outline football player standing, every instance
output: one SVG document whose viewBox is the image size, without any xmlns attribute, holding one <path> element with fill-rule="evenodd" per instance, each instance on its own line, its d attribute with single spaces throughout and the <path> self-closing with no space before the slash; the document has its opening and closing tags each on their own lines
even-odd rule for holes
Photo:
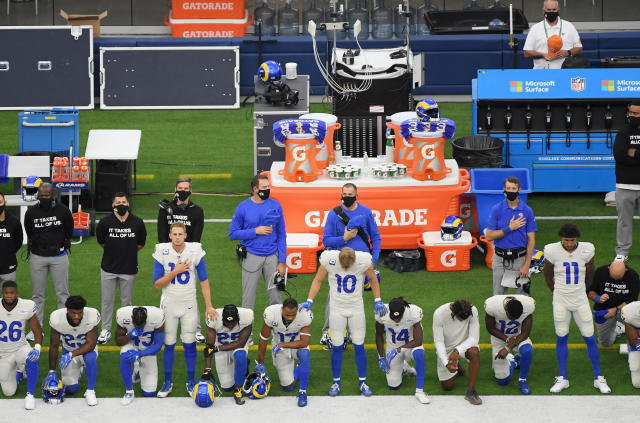
<svg viewBox="0 0 640 423">
<path fill-rule="evenodd" d="M 307 396 L 306 389 L 308 384 L 310 372 L 310 355 L 309 350 L 310 328 L 313 318 L 313 314 L 310 310 L 298 309 L 298 302 L 292 298 L 288 298 L 281 304 L 275 304 L 266 308 L 263 316 L 264 322 L 261 330 L 258 351 L 258 364 L 255 370 L 259 374 L 266 373 L 264 358 L 269 336 L 272 336 L 272 346 L 271 350 L 273 363 L 276 368 L 282 388 L 285 392 L 293 391 L 296 381 L 300 382 L 297 398 L 298 406 L 303 407 L 307 405 Z M 296 357 L 300 363 L 294 367 Z"/>
<path fill-rule="evenodd" d="M 426 368 L 425 355 L 423 345 L 423 328 L 421 323 L 423 315 L 421 308 L 405 301 L 402 297 L 391 299 L 388 306 L 389 313 L 382 317 L 376 315 L 376 345 L 378 353 L 380 369 L 386 373 L 387 384 L 391 390 L 398 390 L 401 384 L 403 372 L 416 375 L 416 390 L 414 395 L 419 402 L 427 405 L 430 401 L 423 389 Z M 409 366 L 408 361 L 415 360 L 415 368 Z M 386 332 L 386 352 L 384 344 L 384 336 Z"/>
<path fill-rule="evenodd" d="M 372 262 L 371 254 L 345 247 L 341 250 L 325 250 L 320 257 L 320 266 L 311 286 L 307 301 L 301 304 L 301 309 L 310 310 L 314 299 L 318 292 L 324 280 L 328 275 L 330 308 L 330 321 L 331 339 L 333 347 L 331 351 L 331 364 L 333 376 L 333 383 L 329 392 L 329 396 L 337 396 L 341 389 L 341 372 L 344 339 L 343 335 L 348 325 L 354 347 L 356 364 L 358 373 L 360 393 L 365 396 L 371 396 L 372 392 L 366 382 L 366 353 L 364 347 L 366 324 L 363 299 L 363 288 L 366 274 L 369 279 L 374 297 L 375 314 L 382 316 L 386 314 L 387 310 L 380 297 L 380 291 L 377 277 Z"/>
<path fill-rule="evenodd" d="M 62 381 L 66 395 L 72 395 L 76 393 L 79 385 L 79 380 L 84 368 L 86 373 L 87 381 L 87 389 L 84 395 L 89 406 L 94 406 L 98 404 L 95 391 L 98 367 L 97 362 L 97 348 L 98 328 L 101 318 L 97 309 L 86 306 L 86 300 L 80 296 L 71 296 L 66 299 L 65 308 L 53 311 L 50 316 L 50 324 L 51 330 L 49 352 L 49 372 L 45 380 L 45 385 L 52 380 L 57 380 L 56 365 L 60 366 Z M 62 339 L 62 355 L 58 363 L 58 349 Z"/>
<path fill-rule="evenodd" d="M 168 396 L 173 388 L 172 375 L 175 345 L 177 340 L 178 323 L 181 327 L 181 340 L 183 345 L 187 371 L 187 391 L 191 397 L 195 383 L 196 351 L 196 331 L 199 318 L 197 309 L 196 276 L 200 281 L 200 287 L 205 301 L 207 318 L 214 320 L 217 311 L 212 307 L 210 289 L 204 257 L 205 253 L 200 243 L 192 242 L 185 242 L 186 236 L 186 226 L 181 222 L 175 222 L 170 227 L 169 236 L 172 242 L 157 244 L 153 253 L 154 263 L 153 278 L 156 289 L 162 289 L 161 308 L 165 314 L 165 332 L 163 361 L 165 380 L 157 396 L 163 398 Z"/>
<path fill-rule="evenodd" d="M 556 337 L 556 351 L 560 375 L 555 378 L 555 382 L 550 389 L 550 393 L 557 393 L 570 387 L 567 377 L 568 338 L 570 322 L 572 317 L 575 321 L 587 346 L 587 353 L 591 363 L 594 375 L 593 387 L 606 394 L 611 392 L 606 380 L 600 373 L 599 354 L 597 343 L 594 334 L 593 318 L 586 291 L 586 286 L 591 286 L 595 270 L 594 262 L 595 248 L 593 244 L 588 242 L 578 242 L 580 232 L 577 226 L 571 223 L 564 223 L 558 231 L 560 242 L 548 244 L 544 247 L 545 262 L 543 270 L 546 283 L 553 294 L 553 314 Z"/>
</svg>

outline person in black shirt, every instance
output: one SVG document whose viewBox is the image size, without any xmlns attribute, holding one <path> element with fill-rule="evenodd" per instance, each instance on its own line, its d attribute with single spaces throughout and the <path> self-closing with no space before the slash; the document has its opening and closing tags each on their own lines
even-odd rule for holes
<svg viewBox="0 0 640 423">
<path fill-rule="evenodd" d="M 4 194 L 0 191 L 0 284 L 6 281 L 16 281 L 16 274 L 17 266 L 16 253 L 22 247 L 23 237 L 22 225 L 18 219 L 6 211 L 6 203 Z"/>
<path fill-rule="evenodd" d="M 598 337 L 598 343 L 603 346 L 608 346 L 612 345 L 617 336 L 624 334 L 624 325 L 621 318 L 621 309 L 627 304 L 637 300 L 640 290 L 640 281 L 637 271 L 625 266 L 623 260 L 614 260 L 610 265 L 598 267 L 595 272 L 592 285 L 588 289 L 588 298 L 594 302 L 594 312 Z M 621 329 L 615 330 L 619 323 Z"/>
<path fill-rule="evenodd" d="M 32 300 L 36 303 L 38 320 L 42 326 L 45 307 L 45 299 L 46 289 L 49 273 L 51 275 L 56 293 L 58 308 L 64 308 L 69 294 L 69 260 L 67 251 L 70 247 L 70 240 L 73 234 L 74 224 L 72 215 L 69 209 L 65 206 L 56 202 L 53 197 L 53 186 L 49 183 L 43 182 L 38 189 L 38 203 L 27 209 L 24 220 L 24 226 L 27 236 L 30 255 L 30 270 L 33 288 L 32 295 Z M 27 340 L 33 340 L 31 331 L 27 336 Z"/>
<path fill-rule="evenodd" d="M 164 200 L 160 203 L 160 207 L 157 220 L 158 242 L 163 243 L 170 242 L 169 235 L 169 227 L 176 222 L 181 222 L 185 225 L 187 234 L 185 242 L 201 242 L 201 239 L 204 226 L 204 214 L 203 209 L 191 201 L 190 197 L 192 193 L 192 179 L 189 177 L 182 177 L 177 179 L 174 198 L 172 201 Z M 205 341 L 200 321 L 198 321 L 196 333 L 196 341 L 203 344 Z"/>
<path fill-rule="evenodd" d="M 101 285 L 102 303 L 101 307 L 102 323 L 102 329 L 97 341 L 100 345 L 107 343 L 111 337 L 111 330 L 116 291 L 119 285 L 121 307 L 131 306 L 134 286 L 138 270 L 138 251 L 144 247 L 147 234 L 143 220 L 131 213 L 127 195 L 122 192 L 116 192 L 112 201 L 113 213 L 100 220 L 96 230 L 96 237 L 98 242 L 104 250 L 101 265 Z"/>
</svg>

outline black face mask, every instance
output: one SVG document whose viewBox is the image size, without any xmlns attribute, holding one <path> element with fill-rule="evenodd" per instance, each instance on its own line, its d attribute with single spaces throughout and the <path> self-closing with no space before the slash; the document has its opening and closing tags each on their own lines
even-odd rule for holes
<svg viewBox="0 0 640 423">
<path fill-rule="evenodd" d="M 51 198 L 40 198 L 39 200 L 39 204 L 41 208 L 47 209 L 51 207 L 52 205 L 53 199 Z"/>
<path fill-rule="evenodd" d="M 0 207 L 0 214 L 1 214 L 5 211 L 5 207 L 7 206 L 3 205 L 1 206 Z"/>
<path fill-rule="evenodd" d="M 267 200 L 269 198 L 270 194 L 270 189 L 267 189 L 263 190 L 259 190 L 257 194 L 258 194 L 259 198 L 263 200 Z"/>
<path fill-rule="evenodd" d="M 176 195 L 179 200 L 182 201 L 186 201 L 191 194 L 191 192 L 190 191 L 178 190 L 180 191 L 176 191 Z"/>
<path fill-rule="evenodd" d="M 504 193 L 509 201 L 515 201 L 518 197 L 519 193 L 517 192 L 510 192 L 504 191 Z"/>
<path fill-rule="evenodd" d="M 118 215 L 123 216 L 128 212 L 130 208 L 126 205 L 121 204 L 119 205 L 114 206 L 114 210 Z"/>
<path fill-rule="evenodd" d="M 352 197 L 342 196 L 342 200 L 343 204 L 347 207 L 351 207 L 356 201 L 356 197 Z"/>
<path fill-rule="evenodd" d="M 545 19 L 550 23 L 555 23 L 559 16 L 559 13 L 557 12 L 546 12 L 545 15 Z"/>
<path fill-rule="evenodd" d="M 640 117 L 633 116 L 629 116 L 629 123 L 632 128 L 636 128 L 640 127 Z M 1 214 L 1 209 L 0 212 Z"/>
</svg>

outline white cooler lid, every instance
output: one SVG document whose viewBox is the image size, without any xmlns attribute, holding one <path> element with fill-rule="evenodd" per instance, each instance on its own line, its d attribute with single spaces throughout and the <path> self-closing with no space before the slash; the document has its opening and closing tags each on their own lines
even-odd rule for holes
<svg viewBox="0 0 640 423">
<path fill-rule="evenodd" d="M 311 134 L 304 133 L 302 134 L 296 133 L 292 133 L 286 136 L 288 137 L 285 138 L 296 140 L 302 140 L 311 139 L 315 138 L 315 135 Z"/>
<path fill-rule="evenodd" d="M 314 248 L 318 246 L 319 242 L 319 235 L 314 233 L 287 233 L 287 247 L 310 248 Z"/>
<path fill-rule="evenodd" d="M 467 231 L 463 231 L 460 238 L 456 240 L 452 241 L 443 241 L 441 238 L 441 233 L 438 231 L 433 231 L 429 232 L 423 232 L 422 236 L 424 244 L 427 246 L 459 245 L 469 245 L 473 242 L 471 234 Z"/>
<path fill-rule="evenodd" d="M 406 120 L 414 118 L 418 119 L 417 118 L 417 114 L 413 111 L 408 111 L 406 112 L 399 112 L 392 115 L 391 116 L 391 122 L 396 125 L 399 126 Z"/>
<path fill-rule="evenodd" d="M 298 118 L 301 119 L 314 119 L 319 120 L 325 122 L 328 126 L 335 124 L 337 121 L 337 116 L 331 114 L 323 113 L 310 113 L 302 115 Z"/>
</svg>

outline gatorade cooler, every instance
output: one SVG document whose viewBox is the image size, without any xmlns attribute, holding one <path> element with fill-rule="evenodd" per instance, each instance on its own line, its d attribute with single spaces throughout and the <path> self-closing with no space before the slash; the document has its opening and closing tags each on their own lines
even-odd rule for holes
<svg viewBox="0 0 640 423">
<path fill-rule="evenodd" d="M 286 263 L 289 273 L 315 273 L 317 269 L 317 252 L 323 248 L 319 241 L 319 235 L 311 233 L 287 233 L 287 254 Z"/>
<path fill-rule="evenodd" d="M 492 258 L 494 254 L 494 245 L 493 241 L 490 241 L 486 239 L 485 235 L 481 235 L 478 239 L 486 244 L 485 261 L 486 266 L 490 269 L 492 269 Z"/>
<path fill-rule="evenodd" d="M 429 271 L 465 271 L 470 269 L 470 252 L 477 244 L 477 239 L 471 236 L 468 231 L 463 231 L 459 239 L 452 241 L 442 241 L 440 231 L 433 231 L 431 232 L 424 232 L 418 240 L 419 247 L 425 251 L 426 261 L 426 269 Z"/>
<path fill-rule="evenodd" d="M 394 144 L 395 144 L 393 162 L 404 164 L 409 168 L 412 166 L 414 157 L 414 151 L 413 146 L 410 141 L 405 140 L 401 133 L 401 125 L 405 120 L 412 119 L 417 119 L 416 113 L 412 111 L 401 112 L 391 115 L 391 122 L 387 122 L 387 127 L 393 130 L 395 135 Z"/>
<path fill-rule="evenodd" d="M 445 166 L 444 148 L 445 140 L 441 132 L 412 132 L 409 141 L 413 146 L 414 158 L 408 173 L 412 175 L 414 179 L 422 181 L 427 180 L 437 181 L 445 178 L 448 173 L 451 173 L 451 169 Z"/>
<path fill-rule="evenodd" d="M 175 19 L 171 13 L 165 16 L 164 21 L 165 25 L 170 26 L 172 31 L 172 37 L 181 38 L 222 38 L 241 37 L 245 36 L 247 27 L 253 25 L 253 17 L 245 11 L 244 18 L 238 19 Z"/>
<path fill-rule="evenodd" d="M 323 113 L 309 113 L 300 116 L 300 119 L 316 119 L 325 122 L 327 129 L 325 137 L 322 144 L 318 143 L 318 153 L 316 157 L 316 161 L 319 168 L 324 169 L 331 163 L 335 163 L 335 154 L 333 144 L 334 131 L 335 131 L 341 128 L 341 124 L 337 122 L 337 118 L 335 115 Z"/>
<path fill-rule="evenodd" d="M 313 134 L 290 134 L 285 141 L 286 156 L 284 169 L 278 172 L 284 175 L 284 179 L 290 182 L 310 182 L 316 180 L 318 176 L 324 171 L 318 169 L 316 161 L 316 148 L 317 140 Z"/>
<path fill-rule="evenodd" d="M 245 4 L 244 0 L 172 0 L 172 7 L 171 12 L 173 17 L 177 19 L 242 19 L 245 13 Z"/>
</svg>

